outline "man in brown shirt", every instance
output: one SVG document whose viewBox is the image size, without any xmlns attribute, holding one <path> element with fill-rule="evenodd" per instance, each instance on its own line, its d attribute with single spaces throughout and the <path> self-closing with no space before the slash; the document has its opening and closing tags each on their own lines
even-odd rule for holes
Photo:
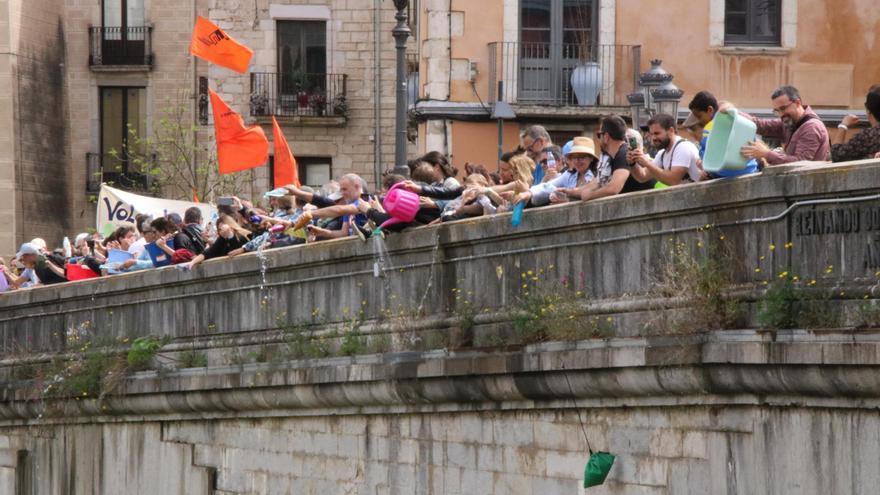
<svg viewBox="0 0 880 495">
<path fill-rule="evenodd" d="M 775 91 L 772 96 L 773 111 L 780 118 L 770 119 L 759 119 L 749 115 L 743 114 L 757 124 L 757 133 L 762 136 L 782 139 L 784 148 L 783 152 L 774 151 L 761 142 L 752 142 L 742 147 L 741 154 L 747 158 L 766 159 L 768 164 L 775 165 L 801 161 L 829 161 L 830 144 L 827 129 L 821 120 L 809 106 L 804 106 L 798 90 L 792 86 L 782 86 Z"/>
</svg>

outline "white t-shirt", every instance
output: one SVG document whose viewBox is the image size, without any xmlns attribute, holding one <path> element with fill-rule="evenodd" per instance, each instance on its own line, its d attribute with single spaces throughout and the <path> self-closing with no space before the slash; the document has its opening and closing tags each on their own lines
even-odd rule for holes
<svg viewBox="0 0 880 495">
<path fill-rule="evenodd" d="M 671 147 L 672 152 L 668 158 L 666 155 L 666 149 L 660 150 L 654 159 L 654 164 L 664 170 L 670 170 L 679 167 L 688 169 L 688 175 L 691 181 L 698 182 L 701 176 L 701 172 L 698 166 L 699 156 L 699 150 L 694 144 L 678 136 Z"/>
</svg>

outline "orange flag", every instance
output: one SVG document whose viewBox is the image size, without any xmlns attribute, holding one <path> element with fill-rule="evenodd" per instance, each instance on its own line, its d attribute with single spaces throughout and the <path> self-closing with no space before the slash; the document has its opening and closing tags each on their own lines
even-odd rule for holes
<svg viewBox="0 0 880 495">
<path fill-rule="evenodd" d="M 297 163 L 281 130 L 281 129 L 273 115 L 274 162 L 274 175 L 273 179 L 274 187 L 278 188 L 288 184 L 293 184 L 299 187 L 302 187 L 298 177 Z"/>
<path fill-rule="evenodd" d="M 265 164 L 268 159 L 268 141 L 262 128 L 258 125 L 247 127 L 240 115 L 233 111 L 214 91 L 209 89 L 213 112 L 218 154 L 219 170 L 222 175 L 256 167 Z"/>
<path fill-rule="evenodd" d="M 190 54 L 243 74 L 246 72 L 253 54 L 252 50 L 231 38 L 221 29 L 203 17 L 199 16 L 193 31 L 190 48 Z"/>
</svg>

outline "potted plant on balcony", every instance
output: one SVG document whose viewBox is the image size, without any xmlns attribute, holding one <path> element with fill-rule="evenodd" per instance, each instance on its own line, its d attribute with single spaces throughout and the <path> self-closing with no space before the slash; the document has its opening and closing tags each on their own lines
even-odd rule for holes
<svg viewBox="0 0 880 495">
<path fill-rule="evenodd" d="M 599 47 L 594 44 L 592 37 L 593 29 L 590 22 L 591 14 L 590 6 L 583 5 L 577 7 L 574 15 L 575 29 L 573 33 L 575 37 L 575 45 L 573 49 L 577 58 L 577 64 L 572 71 L 570 79 L 571 86 L 577 100 L 578 105 L 585 106 L 597 104 L 598 98 L 603 86 L 603 75 L 600 65 L 597 61 Z"/>
<path fill-rule="evenodd" d="M 326 97 L 323 93 L 317 92 L 309 95 L 309 104 L 314 114 L 318 116 L 324 116 L 327 102 Z"/>
</svg>

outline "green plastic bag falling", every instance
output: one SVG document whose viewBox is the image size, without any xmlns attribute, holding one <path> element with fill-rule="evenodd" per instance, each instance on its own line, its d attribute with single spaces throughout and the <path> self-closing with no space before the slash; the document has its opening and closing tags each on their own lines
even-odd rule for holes
<svg viewBox="0 0 880 495">
<path fill-rule="evenodd" d="M 592 453 L 585 467 L 584 476 L 584 488 L 587 488 L 603 484 L 614 462 L 615 456 L 606 452 L 600 452 Z"/>
</svg>

